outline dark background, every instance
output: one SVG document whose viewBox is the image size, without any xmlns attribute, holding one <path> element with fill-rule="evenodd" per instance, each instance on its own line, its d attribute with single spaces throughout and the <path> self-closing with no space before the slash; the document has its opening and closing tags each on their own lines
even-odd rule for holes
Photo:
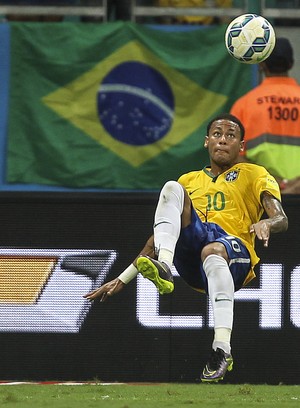
<svg viewBox="0 0 300 408">
<path fill-rule="evenodd" d="M 0 333 L 0 379 L 20 381 L 67 380 L 81 381 L 94 380 L 109 382 L 151 381 L 160 382 L 197 382 L 210 352 L 214 330 L 206 327 L 202 329 L 149 329 L 140 325 L 136 317 L 136 284 L 134 280 L 118 295 L 103 303 L 95 302 L 78 333 Z M 0 196 L 1 227 L 0 232 L 0 247 L 87 249 L 115 249 L 119 255 L 107 278 L 109 280 L 117 276 L 135 257 L 152 231 L 153 216 L 158 195 L 153 193 L 12 193 L 2 192 Z M 289 231 L 283 234 L 272 235 L 269 248 L 265 249 L 259 242 L 257 247 L 262 263 L 284 263 L 283 302 L 283 329 L 273 330 L 259 330 L 259 311 L 258 302 L 236 302 L 234 329 L 232 339 L 232 351 L 234 359 L 234 370 L 226 375 L 225 382 L 240 383 L 298 384 L 300 363 L 299 342 L 299 328 L 294 327 L 290 320 L 289 299 L 290 272 L 300 263 L 299 242 L 299 215 L 300 197 L 285 197 L 283 203 L 289 219 Z M 160 313 L 195 314 L 205 314 L 207 307 L 206 297 L 190 289 L 177 277 L 174 294 L 162 297 L 160 304 Z M 258 277 L 249 287 L 259 287 L 259 268 Z"/>
</svg>

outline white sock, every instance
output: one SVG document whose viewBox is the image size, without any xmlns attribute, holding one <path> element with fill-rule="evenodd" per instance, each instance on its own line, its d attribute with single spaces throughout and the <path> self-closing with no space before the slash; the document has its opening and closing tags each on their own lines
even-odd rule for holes
<svg viewBox="0 0 300 408">
<path fill-rule="evenodd" d="M 173 264 L 174 252 L 167 249 L 161 248 L 159 251 L 159 253 L 158 260 L 165 263 L 166 264 L 171 268 L 172 264 Z"/>
<path fill-rule="evenodd" d="M 212 306 L 214 317 L 214 321 L 215 335 L 213 343 L 213 349 L 219 348 L 223 349 L 226 353 L 230 353 L 230 340 L 233 322 L 234 290 L 234 285 L 232 276 L 227 263 L 223 257 L 212 254 L 207 257 L 203 263 L 203 267 L 207 277 L 208 283 L 208 293 Z"/>
<path fill-rule="evenodd" d="M 230 340 L 231 338 L 231 329 L 227 328 L 219 327 L 221 328 L 215 328 L 214 338 L 213 342 L 212 347 L 215 351 L 218 347 L 219 348 L 223 350 L 228 354 L 232 353 L 231 352 Z"/>
<path fill-rule="evenodd" d="M 170 267 L 172 266 L 175 248 L 180 233 L 181 225 L 181 215 L 183 210 L 184 196 L 184 192 L 182 187 L 177 181 L 168 181 L 163 187 L 160 193 L 159 199 L 156 210 L 154 220 L 154 243 L 156 252 L 159 260 L 165 262 Z"/>
</svg>

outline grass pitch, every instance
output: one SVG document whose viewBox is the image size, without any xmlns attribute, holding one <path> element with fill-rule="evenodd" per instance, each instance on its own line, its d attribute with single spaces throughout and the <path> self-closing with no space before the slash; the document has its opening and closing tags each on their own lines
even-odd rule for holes
<svg viewBox="0 0 300 408">
<path fill-rule="evenodd" d="M 185 407 L 189 406 L 202 407 L 226 407 L 273 408 L 278 407 L 283 408 L 300 406 L 300 386 L 270 385 L 256 385 L 200 384 L 125 384 L 107 385 L 99 383 L 92 384 L 74 385 L 0 385 L 0 407 L 33 407 L 42 408 L 46 407 L 65 408 L 97 408 L 101 407 L 122 408 Z"/>
</svg>

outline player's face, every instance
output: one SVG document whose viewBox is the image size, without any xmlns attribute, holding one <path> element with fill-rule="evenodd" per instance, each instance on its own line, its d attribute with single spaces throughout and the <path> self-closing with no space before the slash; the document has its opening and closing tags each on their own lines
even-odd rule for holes
<svg viewBox="0 0 300 408">
<path fill-rule="evenodd" d="M 243 146 L 244 142 L 241 140 L 241 136 L 240 127 L 236 123 L 226 119 L 214 121 L 210 128 L 209 133 L 206 137 L 204 146 L 208 149 L 209 155 L 212 161 L 217 165 L 221 167 L 226 166 L 230 166 L 236 163 L 238 159 L 239 153 L 243 150 Z"/>
</svg>

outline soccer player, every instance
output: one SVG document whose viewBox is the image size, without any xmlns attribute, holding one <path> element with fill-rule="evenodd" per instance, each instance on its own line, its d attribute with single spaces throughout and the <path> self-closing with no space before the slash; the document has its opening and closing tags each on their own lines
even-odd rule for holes
<svg viewBox="0 0 300 408">
<path fill-rule="evenodd" d="M 264 167 L 248 163 L 239 163 L 239 154 L 244 144 L 244 126 L 235 116 L 226 113 L 216 117 L 208 125 L 204 145 L 208 150 L 210 158 L 210 166 L 182 175 L 178 181 L 168 181 L 162 188 L 154 216 L 154 232 L 139 255 L 128 268 L 116 278 L 84 296 L 91 301 L 99 297 L 101 302 L 120 291 L 139 273 L 154 283 L 160 294 L 172 293 L 174 286 L 171 267 L 174 264 L 180 276 L 196 291 L 207 293 L 211 301 L 214 317 L 214 336 L 211 355 L 200 377 L 203 382 L 215 382 L 222 380 L 227 370 L 231 370 L 233 366 L 230 343 L 233 320 L 234 293 L 256 276 L 253 269 L 259 260 L 254 249 L 255 237 L 263 241 L 264 246 L 268 246 L 270 234 L 287 230 L 288 221 L 280 202 L 280 191 L 277 183 Z M 268 216 L 264 219 L 260 219 L 264 211 Z"/>
</svg>

